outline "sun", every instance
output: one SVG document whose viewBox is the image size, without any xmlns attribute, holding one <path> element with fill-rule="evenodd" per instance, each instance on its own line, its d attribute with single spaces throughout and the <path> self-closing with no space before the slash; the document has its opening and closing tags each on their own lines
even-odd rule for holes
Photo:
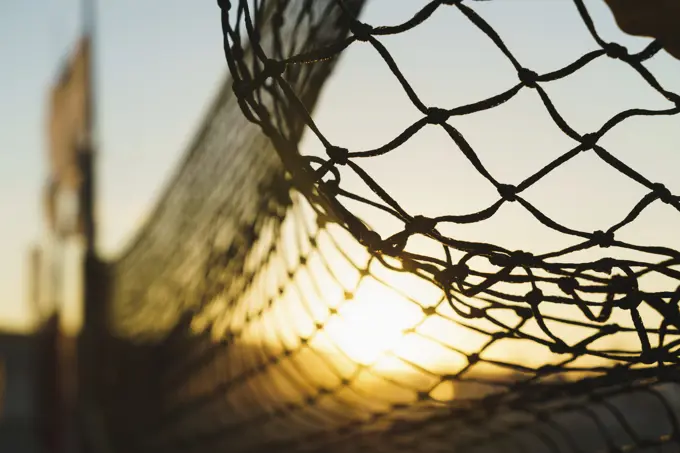
<svg viewBox="0 0 680 453">
<path fill-rule="evenodd" d="M 327 332 L 339 348 L 353 360 L 363 365 L 369 365 L 373 363 L 385 354 L 394 350 L 407 331 L 423 320 L 424 316 L 422 309 L 416 304 L 407 300 L 385 285 L 372 278 L 368 277 L 363 279 L 353 297 L 338 308 L 337 312 L 330 320 L 327 325 Z"/>
</svg>

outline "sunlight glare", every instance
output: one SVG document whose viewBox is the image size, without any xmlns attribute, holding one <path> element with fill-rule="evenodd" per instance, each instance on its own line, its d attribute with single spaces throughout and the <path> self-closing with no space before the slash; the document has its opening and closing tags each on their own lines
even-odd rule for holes
<svg viewBox="0 0 680 453">
<path fill-rule="evenodd" d="M 361 364 L 366 365 L 372 364 L 381 356 L 394 349 L 406 330 L 421 322 L 424 316 L 422 310 L 414 304 L 410 303 L 382 284 L 371 278 L 366 278 L 362 282 L 353 298 L 338 309 L 338 312 L 328 324 L 328 333 L 345 353 L 354 360 Z"/>
</svg>

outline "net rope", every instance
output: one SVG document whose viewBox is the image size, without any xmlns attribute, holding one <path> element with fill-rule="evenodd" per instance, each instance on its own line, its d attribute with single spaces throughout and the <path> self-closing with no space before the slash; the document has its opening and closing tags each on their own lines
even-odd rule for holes
<svg viewBox="0 0 680 453">
<path fill-rule="evenodd" d="M 676 451 L 680 450 L 677 350 L 679 326 L 678 251 L 668 247 L 631 245 L 615 238 L 616 231 L 634 221 L 649 204 L 663 202 L 680 210 L 680 198 L 631 169 L 597 143 L 607 132 L 626 119 L 641 115 L 674 115 L 680 112 L 680 96 L 664 90 L 643 64 L 661 48 L 655 42 L 636 55 L 600 39 L 582 1 L 573 2 L 600 47 L 562 69 L 541 76 L 521 66 L 494 31 L 465 1 L 433 1 L 401 26 L 373 27 L 356 20 L 364 1 L 259 1 L 221 2 L 226 54 L 232 79 L 225 84 L 187 156 L 145 226 L 109 271 L 110 334 L 100 353 L 107 357 L 100 374 L 98 398 L 115 451 L 137 452 L 282 451 Z M 404 32 L 425 23 L 440 8 L 456 8 L 489 37 L 517 69 L 520 82 L 506 92 L 483 101 L 449 110 L 424 106 L 377 37 Z M 310 113 L 339 53 L 361 41 L 376 49 L 424 117 L 394 140 L 372 151 L 356 152 L 331 145 L 315 125 Z M 444 129 L 459 149 L 498 191 L 501 200 L 476 213 L 432 218 L 408 214 L 355 161 L 390 152 L 427 125 Z M 578 143 L 576 147 L 515 187 L 498 182 L 449 119 L 498 106 L 525 88 L 535 90 L 560 129 Z M 520 193 L 581 152 L 591 152 L 650 191 L 622 222 L 605 231 L 581 232 L 554 222 L 523 198 Z M 661 111 L 634 109 L 619 113 L 594 133 L 579 135 L 561 116 L 540 84 L 567 77 L 597 58 L 621 59 L 672 105 Z M 503 203 L 519 203 L 546 226 L 579 239 L 573 247 L 539 255 L 448 237 L 436 231 L 441 223 L 481 222 L 491 217 Z M 351 198 L 393 215 L 405 225 L 403 231 L 386 235 L 375 231 L 341 202 Z M 605 258 L 589 262 L 569 261 L 570 254 L 595 247 L 641 251 L 657 260 Z M 339 167 L 352 169 L 381 201 L 374 201 L 343 189 Z M 409 252 L 409 237 L 420 234 L 438 241 L 446 259 Z M 329 152 L 326 159 L 301 154 L 299 144 L 305 127 Z M 644 290 L 638 280 L 651 273 L 663 275 L 676 286 Z M 602 346 L 602 339 L 626 335 L 638 340 L 623 347 Z M 658 312 L 659 325 L 650 325 L 644 310 Z"/>
<path fill-rule="evenodd" d="M 489 24 L 462 1 L 432 1 L 405 24 L 391 27 L 372 27 L 345 13 L 352 36 L 305 54 L 282 55 L 279 48 L 267 52 L 260 45 L 254 32 L 248 34 L 259 61 L 251 66 L 237 57 L 241 40 L 236 37 L 225 46 L 236 94 L 241 100 L 247 116 L 260 125 L 276 146 L 299 189 L 311 198 L 320 211 L 332 214 L 363 244 L 377 256 L 396 256 L 400 263 L 395 269 L 421 274 L 444 288 L 449 304 L 460 315 L 469 319 L 482 318 L 494 307 L 516 306 L 520 315 L 536 319 L 555 351 L 587 353 L 590 341 L 575 345 L 568 345 L 548 329 L 541 313 L 542 304 L 562 304 L 578 307 L 584 319 L 601 325 L 602 334 L 616 334 L 617 328 L 607 323 L 614 308 L 626 309 L 638 329 L 640 349 L 629 361 L 644 363 L 675 363 L 678 357 L 662 342 L 653 348 L 637 310 L 644 303 L 663 316 L 663 329 L 680 327 L 677 306 L 680 295 L 677 285 L 679 251 L 668 247 L 631 244 L 616 239 L 616 232 L 633 221 L 652 203 L 661 201 L 680 211 L 680 199 L 661 184 L 652 182 L 600 146 L 598 142 L 606 133 L 627 119 L 637 116 L 674 115 L 680 113 L 680 96 L 664 89 L 642 63 L 661 49 L 655 41 L 639 54 L 629 55 L 625 48 L 615 43 L 606 43 L 599 36 L 583 2 L 576 0 L 575 5 L 592 36 L 602 49 L 588 54 L 560 70 L 540 75 L 520 64 Z M 286 68 L 335 57 L 350 45 L 363 41 L 369 43 L 383 59 L 423 117 L 388 144 L 369 151 L 351 151 L 331 144 L 323 135 L 285 78 Z M 517 70 L 519 83 L 503 93 L 473 104 L 446 109 L 424 105 L 377 37 L 405 32 L 425 22 L 440 7 L 455 7 L 489 37 Z M 432 218 L 408 213 L 355 162 L 361 159 L 379 156 L 394 150 L 427 125 L 442 127 L 477 171 L 498 189 L 499 200 L 487 208 L 468 214 L 455 214 Z M 557 127 L 579 144 L 515 186 L 497 181 L 485 168 L 480 158 L 463 136 L 448 120 L 495 107 L 509 100 L 522 89 L 535 89 Z M 607 229 L 593 232 L 579 231 L 551 219 L 521 196 L 522 192 L 580 153 L 595 152 L 604 162 L 649 190 L 623 220 Z M 621 60 L 671 104 L 664 110 L 631 109 L 614 116 L 595 132 L 584 134 L 576 132 L 559 113 L 541 84 L 569 76 L 595 59 L 604 56 Z M 536 256 L 526 251 L 512 251 L 493 244 L 468 242 L 445 236 L 436 230 L 439 224 L 481 222 L 493 216 L 504 203 L 519 203 L 546 227 L 575 238 L 575 245 Z M 279 108 L 286 116 L 301 117 L 327 150 L 327 160 L 301 155 L 294 143 L 279 139 Z M 392 215 L 405 224 L 403 230 L 384 239 L 353 214 L 340 202 L 343 197 L 361 201 Z M 614 254 L 593 262 L 571 261 L 570 254 L 598 247 L 644 251 L 657 261 L 618 259 Z M 381 201 L 375 202 L 343 190 L 337 166 L 347 166 L 361 178 Z M 405 249 L 409 238 L 415 235 L 425 235 L 443 244 L 446 261 L 432 256 L 419 256 Z M 673 279 L 675 286 L 654 291 L 642 291 L 638 281 L 643 275 L 657 273 Z M 242 1 L 234 8 L 243 18 L 246 30 L 252 30 L 248 2 Z M 489 299 L 486 308 L 472 307 L 457 295 Z M 225 37 L 235 36 L 236 30 L 228 23 L 230 8 L 222 7 Z M 262 100 L 265 80 L 270 80 L 277 93 L 269 102 Z M 501 283 L 532 288 L 525 294 L 509 293 Z M 489 272 L 478 263 L 485 260 L 496 272 Z M 329 173 L 333 174 L 329 180 L 322 179 Z M 454 262 L 455 255 L 463 255 Z"/>
</svg>

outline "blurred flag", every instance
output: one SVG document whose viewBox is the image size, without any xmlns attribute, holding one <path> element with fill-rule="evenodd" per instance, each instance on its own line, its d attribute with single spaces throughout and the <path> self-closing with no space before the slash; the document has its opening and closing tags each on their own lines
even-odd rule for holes
<svg viewBox="0 0 680 453">
<path fill-rule="evenodd" d="M 78 201 L 84 178 L 83 169 L 83 155 L 90 152 L 90 113 L 89 108 L 90 82 L 90 42 L 88 37 L 84 37 L 79 42 L 75 50 L 66 63 L 50 93 L 48 119 L 49 168 L 50 173 L 46 196 L 46 212 L 49 225 L 53 232 L 62 237 L 69 236 L 82 233 L 82 211 Z"/>
</svg>

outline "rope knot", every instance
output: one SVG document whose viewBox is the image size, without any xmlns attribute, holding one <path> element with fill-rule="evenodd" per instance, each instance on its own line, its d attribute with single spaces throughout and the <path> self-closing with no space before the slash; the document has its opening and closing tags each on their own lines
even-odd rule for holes
<svg viewBox="0 0 680 453">
<path fill-rule="evenodd" d="M 603 325 L 600 329 L 603 334 L 607 335 L 611 335 L 619 332 L 620 331 L 620 327 L 616 324 L 605 324 L 607 325 Z"/>
<path fill-rule="evenodd" d="M 336 146 L 329 146 L 326 150 L 327 154 L 333 163 L 340 165 L 345 165 L 348 163 L 349 153 L 348 149 Z"/>
<path fill-rule="evenodd" d="M 531 309 L 526 307 L 516 307 L 515 310 L 517 316 L 523 319 L 528 319 L 532 317 L 533 313 Z"/>
<path fill-rule="evenodd" d="M 326 181 L 321 184 L 324 190 L 325 194 L 332 196 L 336 196 L 338 194 L 340 187 L 339 180 L 335 179 L 331 179 L 327 181 Z"/>
<path fill-rule="evenodd" d="M 514 252 L 510 256 L 510 261 L 512 265 L 517 267 L 521 266 L 532 267 L 539 263 L 541 261 L 532 254 L 532 253 L 519 250 Z"/>
<path fill-rule="evenodd" d="M 377 252 L 381 250 L 382 244 L 382 240 L 380 236 L 377 232 L 370 230 L 366 230 L 360 235 L 360 239 L 361 243 L 365 246 L 372 252 Z"/>
<path fill-rule="evenodd" d="M 629 55 L 628 50 L 624 47 L 619 44 L 615 43 L 608 43 L 604 48 L 606 55 L 611 58 L 618 59 L 626 59 Z"/>
<path fill-rule="evenodd" d="M 623 294 L 626 296 L 614 301 L 619 308 L 626 310 L 631 310 L 637 308 L 642 301 L 638 289 L 638 283 L 636 278 L 627 276 L 616 275 L 611 278 L 608 287 L 610 294 Z"/>
<path fill-rule="evenodd" d="M 517 200 L 517 190 L 516 186 L 507 184 L 501 184 L 497 187 L 497 191 L 504 200 L 509 202 L 513 202 Z"/>
<path fill-rule="evenodd" d="M 273 59 L 268 59 L 265 64 L 265 68 L 264 69 L 263 74 L 266 78 L 275 77 L 282 75 L 285 70 L 287 65 L 285 62 Z"/>
<path fill-rule="evenodd" d="M 579 283 L 577 279 L 572 277 L 565 277 L 558 280 L 558 286 L 564 293 L 569 294 L 573 294 L 578 287 L 579 287 Z"/>
<path fill-rule="evenodd" d="M 606 232 L 599 230 L 594 232 L 592 236 L 592 240 L 600 247 L 605 248 L 612 246 L 614 239 L 614 233 L 610 231 Z"/>
<path fill-rule="evenodd" d="M 638 287 L 637 279 L 633 277 L 624 276 L 620 275 L 615 275 L 610 279 L 608 287 L 612 293 L 623 294 L 629 294 L 633 292 L 637 291 Z"/>
<path fill-rule="evenodd" d="M 641 353 L 640 358 L 641 362 L 645 364 L 650 365 L 662 360 L 664 355 L 662 350 L 656 349 L 649 349 Z"/>
<path fill-rule="evenodd" d="M 614 261 L 610 258 L 604 258 L 592 264 L 592 268 L 594 271 L 609 274 L 611 274 L 614 266 Z"/>
<path fill-rule="evenodd" d="M 422 307 L 422 311 L 425 316 L 431 316 L 436 314 L 437 307 L 435 306 L 431 306 L 427 307 Z"/>
<path fill-rule="evenodd" d="M 530 88 L 537 88 L 538 74 L 535 72 L 526 68 L 521 68 L 518 72 L 518 76 L 522 84 Z"/>
<path fill-rule="evenodd" d="M 570 348 L 567 344 L 562 342 L 557 342 L 559 343 L 554 343 L 549 346 L 550 351 L 556 354 L 566 354 L 570 352 Z"/>
<path fill-rule="evenodd" d="M 470 307 L 470 312 L 467 317 L 470 319 L 478 319 L 483 318 L 485 317 L 485 313 L 483 309 L 476 307 Z"/>
<path fill-rule="evenodd" d="M 642 303 L 642 299 L 638 293 L 632 293 L 616 301 L 616 306 L 623 310 L 632 310 L 636 309 Z"/>
<path fill-rule="evenodd" d="M 437 225 L 437 220 L 429 218 L 421 215 L 417 215 L 410 220 L 406 225 L 406 231 L 411 234 L 421 234 L 425 235 L 431 233 Z"/>
<path fill-rule="evenodd" d="M 664 185 L 660 183 L 653 184 L 654 188 L 653 191 L 656 196 L 664 203 L 669 204 L 673 201 L 673 196 L 669 189 L 664 186 Z"/>
<path fill-rule="evenodd" d="M 437 276 L 437 280 L 444 286 L 448 286 L 451 282 L 465 280 L 469 274 L 469 267 L 465 264 L 455 264 L 440 271 Z"/>
<path fill-rule="evenodd" d="M 373 27 L 371 25 L 357 21 L 354 21 L 350 26 L 350 30 L 357 40 L 365 42 L 370 40 L 373 31 Z"/>
<path fill-rule="evenodd" d="M 427 109 L 427 120 L 429 124 L 442 124 L 446 122 L 450 116 L 450 113 L 446 110 L 441 108 L 431 107 Z"/>
<path fill-rule="evenodd" d="M 594 133 L 587 133 L 582 136 L 580 140 L 581 144 L 586 148 L 584 149 L 591 149 L 596 145 L 599 138 L 598 134 Z"/>
<path fill-rule="evenodd" d="M 383 241 L 380 247 L 380 250 L 383 254 L 394 257 L 400 257 L 404 250 L 407 244 L 408 236 L 405 232 L 401 232 Z"/>
<path fill-rule="evenodd" d="M 525 298 L 528 303 L 533 306 L 536 306 L 543 302 L 544 296 L 543 292 L 539 289 L 535 288 L 530 291 L 530 292 L 526 294 Z"/>
</svg>

